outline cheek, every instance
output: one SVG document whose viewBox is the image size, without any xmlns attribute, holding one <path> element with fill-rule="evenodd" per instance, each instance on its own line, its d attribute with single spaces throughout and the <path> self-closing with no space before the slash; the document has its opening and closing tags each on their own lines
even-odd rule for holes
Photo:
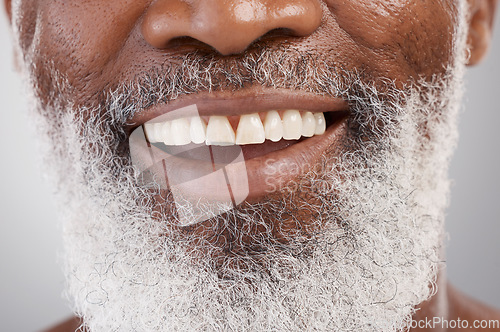
<svg viewBox="0 0 500 332">
<path fill-rule="evenodd" d="M 389 77 L 394 78 L 406 79 L 416 76 L 429 77 L 433 74 L 441 72 L 450 60 L 452 45 L 453 19 L 455 11 L 447 1 L 439 0 L 420 1 L 408 0 L 369 0 L 347 1 L 327 0 L 326 2 L 339 27 L 346 32 L 359 48 L 361 52 L 371 62 L 370 66 L 378 66 L 378 70 L 382 75 L 385 71 Z"/>
<path fill-rule="evenodd" d="M 39 3 L 35 1 L 24 1 L 20 2 L 13 2 L 12 4 L 13 22 L 16 29 L 17 36 L 19 41 L 19 46 L 25 58 L 28 58 L 29 51 L 32 47 L 36 29 L 37 25 L 36 23 L 37 21 Z"/>
<path fill-rule="evenodd" d="M 82 90 L 92 91 L 91 84 L 101 73 L 111 66 L 134 28 L 148 1 L 138 0 L 81 0 L 77 1 L 55 0 L 27 1 L 20 8 L 20 26 L 25 27 L 21 33 L 22 47 L 28 61 L 32 63 L 37 70 L 49 70 L 43 67 L 50 66 L 64 75 L 70 85 L 82 95 Z M 45 74 L 35 73 L 36 77 L 41 78 Z"/>
</svg>

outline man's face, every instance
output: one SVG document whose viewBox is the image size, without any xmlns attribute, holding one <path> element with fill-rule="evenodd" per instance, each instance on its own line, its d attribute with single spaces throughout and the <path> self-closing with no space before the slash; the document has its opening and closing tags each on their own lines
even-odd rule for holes
<svg viewBox="0 0 500 332">
<path fill-rule="evenodd" d="M 368 331 L 373 329 L 396 330 L 407 325 L 415 306 L 429 297 L 438 266 L 443 214 L 447 198 L 447 163 L 455 137 L 455 117 L 460 78 L 465 56 L 465 1 L 178 1 L 25 1 L 11 3 L 18 43 L 41 116 L 40 127 L 48 142 L 47 160 L 56 173 L 66 216 L 68 290 L 77 310 L 91 328 L 134 330 L 216 329 L 261 330 L 329 329 Z M 208 123 L 203 141 L 192 149 L 211 143 L 210 129 L 219 134 L 225 127 L 214 120 L 227 121 L 237 140 L 209 150 L 225 153 L 236 145 L 243 154 L 249 193 L 242 202 L 222 211 L 218 203 L 200 201 L 217 195 L 200 186 L 191 190 L 202 193 L 197 201 L 175 202 L 171 188 L 152 183 L 138 183 L 131 156 L 130 134 L 142 125 L 189 105 L 195 105 L 202 120 Z M 238 140 L 241 120 L 246 114 L 256 114 L 257 125 L 248 132 L 263 131 L 266 141 Z M 197 169 L 188 153 L 181 164 L 171 164 L 180 177 Z M 294 133 L 296 122 L 285 118 L 297 116 L 303 131 L 311 111 L 314 124 L 314 134 Z M 278 114 L 283 138 L 268 130 L 266 120 L 270 113 Z M 189 216 L 197 210 L 208 210 L 211 217 L 189 222 Z M 174 147 L 163 137 L 158 144 L 172 152 L 188 143 Z M 323 114 L 327 129 L 319 129 Z"/>
<path fill-rule="evenodd" d="M 346 126 L 346 113 L 352 105 L 342 90 L 355 89 L 345 76 L 351 75 L 384 90 L 389 80 L 398 88 L 422 78 L 429 81 L 434 74 L 443 74 L 452 59 L 454 31 L 456 24 L 456 4 L 452 1 L 434 1 L 429 4 L 397 1 L 327 1 L 323 3 L 316 1 L 235 1 L 226 2 L 147 1 L 128 3 L 121 1 L 103 3 L 96 1 L 72 3 L 53 1 L 19 1 L 14 3 L 15 20 L 18 24 L 21 50 L 36 85 L 36 92 L 42 106 L 55 105 L 93 108 L 104 105 L 112 91 L 124 94 L 128 100 L 122 108 L 116 130 L 123 130 L 127 136 L 136 128 L 162 115 L 185 106 L 194 105 L 207 124 L 211 115 L 226 115 L 236 135 L 241 115 L 258 113 L 263 124 L 270 110 L 279 110 L 280 117 L 284 119 L 284 110 L 299 110 L 302 118 L 308 110 L 316 115 L 324 113 L 329 131 L 303 141 L 301 146 L 294 146 L 302 135 L 293 133 L 278 142 L 267 141 L 257 144 L 240 145 L 247 162 L 244 173 L 248 178 L 249 193 L 245 197 L 249 202 L 262 201 L 269 194 L 286 187 L 298 176 L 305 174 L 324 156 L 346 144 L 345 137 L 362 133 Z M 204 182 L 194 186 L 204 195 L 215 195 L 214 190 L 204 190 Z M 294 123 L 282 129 L 293 128 Z"/>
</svg>

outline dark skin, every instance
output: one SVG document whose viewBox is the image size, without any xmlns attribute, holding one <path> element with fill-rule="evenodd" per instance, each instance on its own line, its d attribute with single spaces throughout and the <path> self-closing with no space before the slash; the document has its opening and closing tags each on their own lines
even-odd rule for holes
<svg viewBox="0 0 500 332">
<path fill-rule="evenodd" d="M 173 59 L 179 53 L 196 50 L 212 52 L 220 58 L 243 54 L 258 40 L 271 45 L 283 42 L 300 50 L 313 50 L 319 54 L 334 49 L 335 62 L 347 69 L 363 68 L 369 77 L 386 77 L 401 85 L 418 77 L 429 78 L 436 73 L 441 73 L 452 57 L 453 0 L 406 1 L 398 0 L 326 0 L 323 7 L 318 0 L 257 0 L 247 1 L 212 0 L 208 1 L 92 0 L 67 1 L 63 0 L 3 0 L 13 27 L 20 30 L 20 50 L 25 61 L 34 65 L 33 73 L 41 83 L 37 93 L 43 104 L 50 104 L 49 92 L 51 84 L 47 72 L 47 58 L 54 61 L 57 70 L 65 75 L 70 85 L 63 96 L 79 105 L 96 105 L 101 92 L 117 86 L 120 82 L 132 79 L 143 69 L 160 65 Z M 421 304 L 416 316 L 417 320 L 438 316 L 450 320 L 459 318 L 471 322 L 477 319 L 500 319 L 500 312 L 471 299 L 449 285 L 442 272 L 439 277 L 439 292 L 429 301 Z M 470 0 L 470 14 L 468 40 L 471 46 L 468 65 L 476 65 L 484 57 L 489 45 L 496 0 Z M 233 94 L 232 107 L 238 107 L 238 96 L 252 96 L 261 92 L 261 87 L 251 86 Z M 79 319 L 73 318 L 48 331 L 73 331 L 81 324 Z M 222 93 L 215 97 L 226 98 Z M 411 331 L 428 331 L 424 328 Z M 205 96 L 193 97 L 202 100 Z"/>
</svg>

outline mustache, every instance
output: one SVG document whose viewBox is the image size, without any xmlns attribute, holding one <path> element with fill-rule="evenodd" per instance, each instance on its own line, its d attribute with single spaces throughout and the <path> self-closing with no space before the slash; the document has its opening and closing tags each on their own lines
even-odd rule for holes
<svg viewBox="0 0 500 332">
<path fill-rule="evenodd" d="M 197 50 L 171 58 L 160 66 L 155 66 L 137 74 L 132 81 L 122 83 L 114 90 L 107 94 L 104 102 L 105 108 L 117 124 L 123 124 L 137 114 L 154 105 L 168 103 L 183 96 L 205 92 L 226 91 L 234 91 L 257 85 L 265 88 L 294 90 L 318 94 L 322 96 L 340 97 L 352 104 L 352 109 L 356 109 L 356 105 L 373 99 L 373 94 L 382 91 L 390 91 L 390 82 L 371 78 L 363 72 L 345 69 L 335 61 L 335 50 L 325 51 L 305 51 L 286 46 L 270 46 L 262 45 L 239 55 L 222 57 L 214 52 Z M 383 86 L 382 90 L 375 86 Z"/>
</svg>

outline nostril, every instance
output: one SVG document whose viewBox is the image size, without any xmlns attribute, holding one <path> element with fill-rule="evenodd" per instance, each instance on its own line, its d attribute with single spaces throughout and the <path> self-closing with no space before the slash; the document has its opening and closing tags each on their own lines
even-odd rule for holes
<svg viewBox="0 0 500 332">
<path fill-rule="evenodd" d="M 261 46 L 267 42 L 285 42 L 289 39 L 296 37 L 297 35 L 292 29 L 284 28 L 276 28 L 266 33 L 253 41 L 248 47 L 248 49 Z"/>
<path fill-rule="evenodd" d="M 189 48 L 204 49 L 208 51 L 214 51 L 215 49 L 211 46 L 195 38 L 188 36 L 181 36 L 170 39 L 165 46 L 165 48 L 169 49 L 173 49 L 185 47 Z"/>
<path fill-rule="evenodd" d="M 271 39 L 283 37 L 290 37 L 297 36 L 297 33 L 292 30 L 293 29 L 285 28 L 275 28 L 262 36 L 261 39 Z"/>
</svg>

